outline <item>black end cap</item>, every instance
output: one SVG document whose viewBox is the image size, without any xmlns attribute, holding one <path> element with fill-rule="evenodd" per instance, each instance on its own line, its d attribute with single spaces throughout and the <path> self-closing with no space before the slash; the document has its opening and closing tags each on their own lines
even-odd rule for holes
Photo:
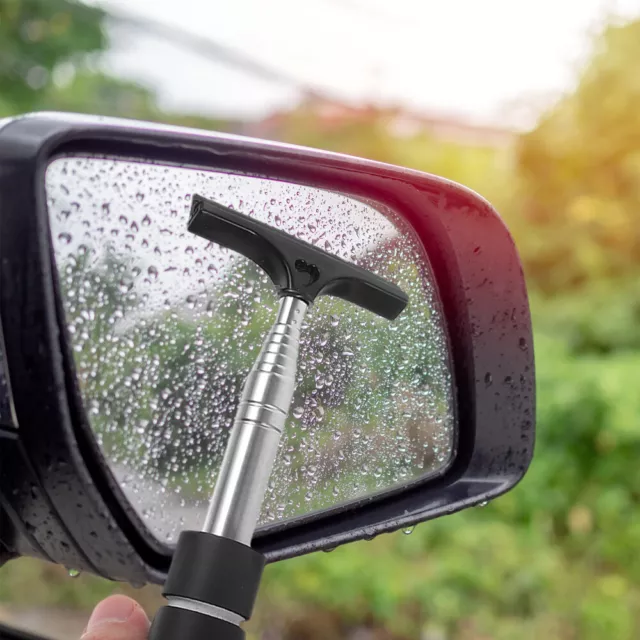
<svg viewBox="0 0 640 640">
<path fill-rule="evenodd" d="M 237 614 L 246 620 L 251 617 L 266 560 L 263 555 L 249 547 L 238 542 L 203 532 L 193 531 L 184 531 L 180 536 L 163 592 L 166 597 L 181 597 L 217 606 Z"/>
</svg>

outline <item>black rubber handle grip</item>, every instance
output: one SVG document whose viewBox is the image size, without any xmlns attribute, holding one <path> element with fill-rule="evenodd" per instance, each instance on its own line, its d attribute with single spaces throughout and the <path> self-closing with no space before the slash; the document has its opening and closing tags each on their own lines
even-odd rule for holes
<svg viewBox="0 0 640 640">
<path fill-rule="evenodd" d="M 252 613 L 266 560 L 263 555 L 251 548 L 233 540 L 198 531 L 183 531 L 180 535 L 163 592 L 166 597 L 180 597 L 216 606 L 233 612 L 248 620 Z"/>
<path fill-rule="evenodd" d="M 245 633 L 240 627 L 222 620 L 192 611 L 169 606 L 165 606 L 159 610 L 155 617 L 148 636 L 149 640 L 245 640 Z"/>
<path fill-rule="evenodd" d="M 229 614 L 237 616 L 240 621 L 250 619 L 266 560 L 262 554 L 243 544 L 208 533 L 195 531 L 183 531 L 179 538 L 163 593 L 174 606 L 165 607 L 156 615 L 149 638 L 155 640 L 244 640 L 244 633 L 240 627 L 226 620 L 234 620 Z"/>
<path fill-rule="evenodd" d="M 409 298 L 399 287 L 358 266 L 345 261 L 291 235 L 199 195 L 194 195 L 188 229 L 195 234 L 242 254 L 258 264 L 271 278 L 281 295 L 291 295 L 312 303 L 318 295 L 333 295 L 355 304 L 390 320 L 394 319 L 405 309 Z"/>
</svg>

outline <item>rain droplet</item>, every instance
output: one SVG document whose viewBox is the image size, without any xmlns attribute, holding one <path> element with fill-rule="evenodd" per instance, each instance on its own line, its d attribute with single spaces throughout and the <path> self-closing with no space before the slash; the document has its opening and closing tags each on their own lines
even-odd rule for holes
<svg viewBox="0 0 640 640">
<path fill-rule="evenodd" d="M 68 571 L 68 576 L 71 578 L 77 578 L 81 575 L 81 571 L 77 569 L 69 568 Z"/>
<path fill-rule="evenodd" d="M 415 528 L 415 525 L 403 529 L 403 534 L 406 535 L 410 535 L 414 532 Z"/>
<path fill-rule="evenodd" d="M 66 232 L 63 232 L 58 235 L 58 239 L 64 244 L 69 245 L 72 239 L 72 238 L 71 234 Z"/>
</svg>

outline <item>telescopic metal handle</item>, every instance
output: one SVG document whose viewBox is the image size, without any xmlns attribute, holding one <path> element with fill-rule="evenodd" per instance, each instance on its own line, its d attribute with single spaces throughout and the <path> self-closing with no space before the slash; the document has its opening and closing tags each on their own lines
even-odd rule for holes
<svg viewBox="0 0 640 640">
<path fill-rule="evenodd" d="M 202 531 L 250 545 L 260 513 L 263 500 L 295 389 L 300 330 L 308 305 L 298 298 L 284 296 L 281 300 L 278 318 L 264 341 L 261 351 L 245 382 L 235 420 L 204 525 Z"/>
<path fill-rule="evenodd" d="M 239 405 L 202 532 L 187 531 L 181 534 L 164 590 L 169 604 L 157 615 L 150 633 L 150 640 L 197 640 L 207 637 L 229 640 L 244 640 L 241 622 L 250 618 L 266 558 L 250 547 L 295 389 L 301 325 L 308 307 L 318 295 L 335 295 L 391 320 L 403 311 L 408 301 L 406 294 L 395 285 L 355 265 L 344 261 L 298 239 L 213 201 L 194 195 L 188 228 L 195 234 L 241 253 L 255 262 L 269 274 L 281 298 L 278 316 L 244 385 Z"/>
</svg>

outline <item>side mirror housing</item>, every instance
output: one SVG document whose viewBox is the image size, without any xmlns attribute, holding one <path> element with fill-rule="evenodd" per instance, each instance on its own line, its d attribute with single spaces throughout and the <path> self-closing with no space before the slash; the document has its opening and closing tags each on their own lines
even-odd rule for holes
<svg viewBox="0 0 640 640">
<path fill-rule="evenodd" d="M 345 509 L 326 508 L 258 528 L 251 545 L 271 562 L 404 528 L 491 500 L 513 488 L 526 472 L 534 450 L 535 398 L 534 354 L 529 306 L 522 268 L 511 236 L 493 207 L 474 192 L 443 178 L 370 161 L 289 145 L 208 132 L 97 117 L 41 113 L 5 121 L 0 127 L 0 319 L 3 339 L 0 366 L 0 501 L 6 517 L 0 536 L 8 556 L 32 555 L 106 577 L 136 583 L 165 581 L 174 547 L 154 535 L 126 495 L 91 424 L 71 334 L 52 226 L 53 204 L 44 185 L 48 167 L 60 159 L 93 158 L 173 169 L 178 168 L 265 180 L 330 192 L 370 206 L 405 228 L 424 256 L 422 267 L 432 280 L 449 355 L 455 429 L 450 458 L 437 472 L 394 485 L 393 490 L 354 498 Z"/>
</svg>

